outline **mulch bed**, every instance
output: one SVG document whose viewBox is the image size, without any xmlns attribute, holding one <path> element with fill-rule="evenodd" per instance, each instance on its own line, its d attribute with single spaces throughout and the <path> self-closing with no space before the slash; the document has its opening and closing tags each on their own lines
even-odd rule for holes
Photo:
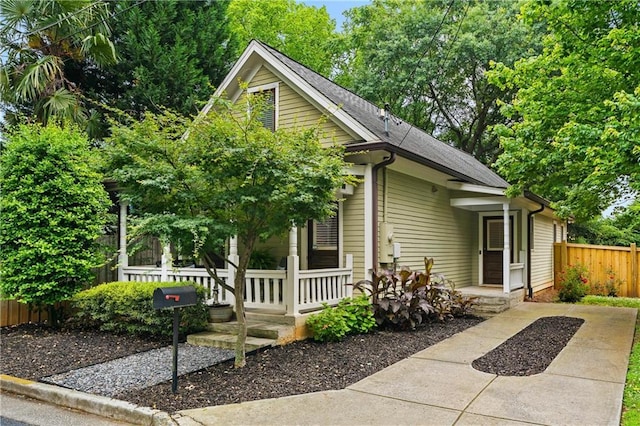
<svg viewBox="0 0 640 426">
<path fill-rule="evenodd" d="M 474 317 L 464 317 L 441 323 L 431 323 L 417 331 L 399 332 L 381 331 L 369 334 L 349 336 L 339 343 L 318 343 L 310 340 L 297 342 L 281 347 L 265 349 L 247 356 L 247 365 L 241 369 L 234 369 L 232 360 L 180 377 L 177 396 L 171 393 L 171 381 L 137 391 L 118 394 L 117 398 L 170 412 L 186 409 L 292 395 L 327 390 L 342 389 L 388 366 L 479 323 L 482 319 Z M 0 329 L 2 340 L 0 351 L 2 373 L 29 379 L 35 379 L 171 344 L 169 342 L 94 332 L 69 330 L 53 331 L 35 324 Z"/>
</svg>

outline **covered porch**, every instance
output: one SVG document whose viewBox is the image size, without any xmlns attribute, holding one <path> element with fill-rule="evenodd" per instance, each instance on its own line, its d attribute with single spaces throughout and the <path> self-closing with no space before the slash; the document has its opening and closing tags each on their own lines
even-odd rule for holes
<svg viewBox="0 0 640 426">
<path fill-rule="evenodd" d="M 527 208 L 519 203 L 519 199 L 512 199 L 504 196 L 502 190 L 489 188 L 466 184 L 457 184 L 456 189 L 460 191 L 450 199 L 450 206 L 476 212 L 477 247 L 472 247 L 477 254 L 476 285 L 464 288 L 464 293 L 471 293 L 482 298 L 494 295 L 499 292 L 505 295 L 516 293 L 524 295 L 524 289 L 527 285 L 528 245 L 529 233 L 527 227 Z"/>
<path fill-rule="evenodd" d="M 341 300 L 352 295 L 353 271 L 353 256 L 345 253 L 343 267 L 318 269 L 301 269 L 298 251 L 298 229 L 294 227 L 290 230 L 288 252 L 285 265 L 280 269 L 270 270 L 248 269 L 245 278 L 245 308 L 249 311 L 288 316 L 296 316 L 322 308 L 323 304 L 335 305 Z M 170 247 L 164 247 L 159 266 L 153 265 L 130 266 L 127 251 L 127 204 L 121 202 L 119 216 L 119 236 L 118 281 L 167 282 L 189 282 L 201 285 L 207 290 L 209 299 L 217 298 L 219 303 L 235 304 L 234 295 L 226 289 L 216 285 L 215 281 L 203 267 L 172 267 Z M 232 287 L 237 272 L 235 266 L 239 263 L 237 238 L 230 238 L 228 248 L 228 255 L 224 267 L 216 269 L 218 278 Z"/>
</svg>

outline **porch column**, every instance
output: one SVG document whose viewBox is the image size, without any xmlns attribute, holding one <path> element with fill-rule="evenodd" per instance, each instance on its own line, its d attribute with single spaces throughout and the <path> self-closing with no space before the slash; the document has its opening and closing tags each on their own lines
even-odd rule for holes
<svg viewBox="0 0 640 426">
<path fill-rule="evenodd" d="M 118 263 L 118 281 L 125 281 L 125 277 L 124 268 L 128 267 L 127 242 L 127 231 L 126 227 L 127 221 L 127 213 L 128 203 L 125 201 L 120 201 L 119 206 L 120 210 L 119 219 L 119 229 L 118 233 L 119 237 L 118 248 L 119 246 Z"/>
<path fill-rule="evenodd" d="M 171 259 L 170 246 L 168 243 L 163 246 L 163 250 L 161 258 L 161 274 L 160 281 L 164 282 L 168 281 L 168 269 L 169 263 Z"/>
<path fill-rule="evenodd" d="M 297 227 L 293 226 L 290 231 L 289 234 L 289 256 L 298 256 Z"/>
<path fill-rule="evenodd" d="M 297 245 L 297 227 L 293 226 L 290 231 L 289 236 L 289 254 L 287 258 L 287 273 L 285 282 L 286 288 L 284 293 L 287 315 L 294 315 L 298 314 L 299 294 L 299 259 Z"/>
<path fill-rule="evenodd" d="M 229 251 L 227 268 L 228 272 L 228 278 L 227 284 L 233 287 L 235 283 L 236 269 L 234 265 L 238 265 L 239 261 L 238 251 L 237 236 L 234 236 L 229 239 Z M 225 291 L 224 289 L 220 289 L 220 291 Z"/>
<path fill-rule="evenodd" d="M 503 261 L 503 293 L 510 293 L 510 249 L 510 224 L 509 207 L 509 203 L 503 203 L 503 222 L 504 226 Z"/>
</svg>

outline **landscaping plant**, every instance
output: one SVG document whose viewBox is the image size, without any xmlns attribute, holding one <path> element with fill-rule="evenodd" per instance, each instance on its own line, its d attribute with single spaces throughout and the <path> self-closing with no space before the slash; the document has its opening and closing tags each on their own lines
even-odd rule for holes
<svg viewBox="0 0 640 426">
<path fill-rule="evenodd" d="M 0 290 L 3 296 L 20 302 L 49 307 L 51 323 L 56 326 L 58 313 L 53 307 L 55 303 L 68 299 L 94 280 L 92 269 L 102 263 L 98 251 L 97 239 L 104 231 L 111 203 L 102 183 L 102 176 L 93 169 L 95 153 L 90 150 L 88 139 L 74 126 L 62 127 L 52 123 L 44 126 L 38 124 L 20 125 L 8 131 L 0 160 L 0 209 L 2 216 L 0 223 Z"/>
<path fill-rule="evenodd" d="M 339 341 L 346 335 L 350 333 L 360 334 L 369 332 L 376 326 L 371 303 L 366 295 L 361 295 L 354 298 L 346 298 L 341 300 L 335 308 L 332 307 L 325 303 L 324 308 L 320 313 L 311 315 L 307 319 L 306 323 L 312 332 L 314 340 L 321 341 Z"/>
<path fill-rule="evenodd" d="M 570 265 L 565 271 L 561 272 L 559 284 L 558 298 L 563 302 L 573 303 L 579 301 L 586 295 L 589 288 L 588 283 L 588 270 L 583 265 L 578 264 L 574 265 Z"/>
<path fill-rule="evenodd" d="M 431 273 L 434 261 L 425 257 L 425 271 L 412 271 L 407 268 L 403 268 L 399 271 L 385 270 L 376 272 L 372 280 L 364 280 L 355 284 L 355 288 L 370 294 L 374 310 L 374 317 L 378 325 L 395 329 L 414 329 L 419 325 L 433 319 L 442 321 L 457 315 L 467 315 L 475 300 L 466 298 L 456 291 L 453 284 L 442 275 Z"/>
<path fill-rule="evenodd" d="M 180 334 L 186 334 L 201 331 L 206 328 L 208 317 L 208 309 L 205 304 L 206 290 L 203 286 L 182 282 L 112 282 L 99 285 L 76 294 L 72 300 L 72 306 L 76 312 L 75 319 L 72 323 L 84 327 L 96 328 L 105 331 L 141 335 L 172 335 L 173 330 L 172 326 L 173 314 L 171 309 L 165 309 L 157 310 L 153 308 L 153 293 L 156 288 L 163 287 L 174 287 L 188 285 L 193 285 L 196 290 L 198 305 L 182 308 L 180 326 Z"/>
</svg>

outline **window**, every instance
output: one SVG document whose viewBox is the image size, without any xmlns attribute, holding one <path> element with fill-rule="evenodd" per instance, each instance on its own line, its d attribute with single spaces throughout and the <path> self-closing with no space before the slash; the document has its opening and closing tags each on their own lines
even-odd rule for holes
<svg viewBox="0 0 640 426">
<path fill-rule="evenodd" d="M 554 221 L 553 226 L 553 241 L 554 243 L 557 242 L 557 225 Z"/>
<path fill-rule="evenodd" d="M 323 222 L 318 222 L 314 221 L 313 246 L 313 250 L 337 250 L 338 244 L 338 228 L 339 224 L 337 214 Z"/>
<path fill-rule="evenodd" d="M 247 89 L 249 94 L 250 93 L 263 96 L 267 105 L 260 120 L 265 128 L 275 131 L 277 127 L 278 107 L 278 83 L 266 85 Z"/>
<path fill-rule="evenodd" d="M 487 249 L 489 251 L 502 251 L 504 247 L 504 223 L 502 219 L 488 219 L 486 228 L 487 236 L 486 234 Z"/>
</svg>

